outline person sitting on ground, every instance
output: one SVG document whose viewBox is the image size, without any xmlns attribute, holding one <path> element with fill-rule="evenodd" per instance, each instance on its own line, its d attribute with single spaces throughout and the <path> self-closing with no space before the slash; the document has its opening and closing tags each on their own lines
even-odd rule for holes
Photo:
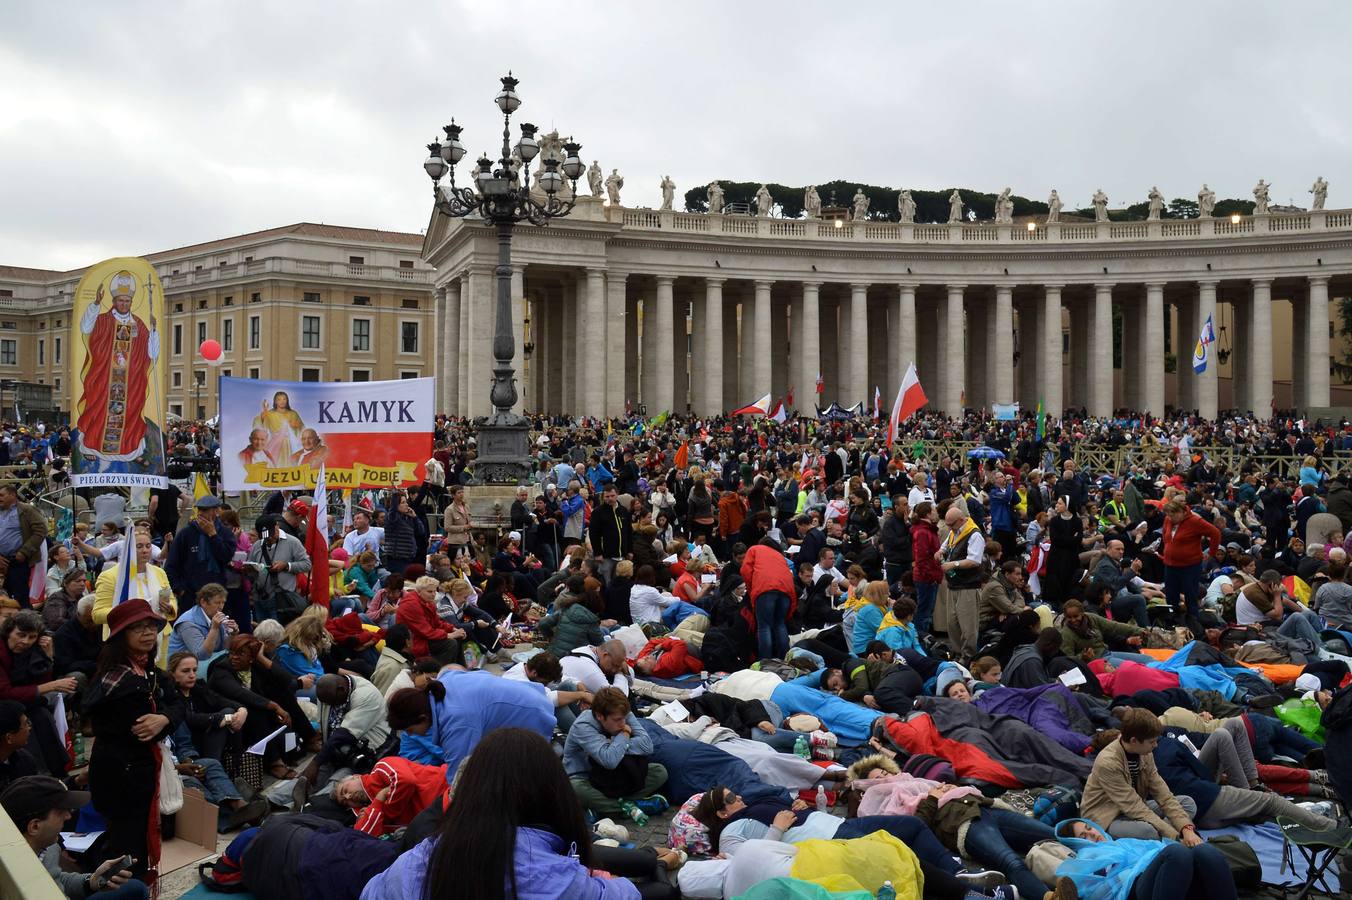
<svg viewBox="0 0 1352 900">
<path fill-rule="evenodd" d="M 410 665 L 408 650 L 411 636 L 406 626 L 395 624 L 385 630 L 384 644 L 370 680 L 384 695 L 388 695 L 390 686 L 399 674 L 408 670 Z"/>
<path fill-rule="evenodd" d="M 1195 806 L 1190 799 L 1182 801 L 1175 797 L 1157 770 L 1153 755 L 1162 731 L 1160 720 L 1146 709 L 1130 708 L 1122 713 L 1120 733 L 1098 752 L 1082 795 L 1080 814 L 1114 837 L 1135 838 L 1143 840 L 1176 839 L 1191 847 L 1202 843 L 1187 806 Z"/>
<path fill-rule="evenodd" d="M 469 581 L 462 578 L 456 578 L 441 583 L 437 601 L 438 617 L 443 621 L 466 632 L 468 639 L 476 643 L 492 661 L 506 662 L 506 655 L 501 649 L 513 646 L 506 636 L 507 632 L 505 626 L 499 626 L 493 616 L 475 606 L 473 588 Z"/>
<path fill-rule="evenodd" d="M 602 645 L 604 638 L 597 611 L 589 608 L 585 600 L 587 576 L 575 575 L 567 579 L 564 592 L 556 599 L 553 612 L 538 622 L 539 634 L 550 641 L 546 648 L 557 657 L 562 657 L 578 647 Z"/>
<path fill-rule="evenodd" d="M 86 571 L 79 567 L 70 569 L 63 574 L 61 588 L 47 595 L 42 607 L 41 612 L 46 630 L 50 633 L 56 633 L 66 621 L 73 617 L 76 605 L 86 593 L 88 584 Z"/>
<path fill-rule="evenodd" d="M 297 678 L 308 676 L 317 679 L 325 674 L 324 657 L 333 645 L 333 641 L 325 626 L 329 611 L 321 605 L 311 605 L 285 627 L 283 640 L 273 655 L 274 662 L 285 673 Z M 311 690 L 303 693 L 313 699 Z"/>
<path fill-rule="evenodd" d="M 58 779 L 46 776 L 28 776 L 11 783 L 0 795 L 0 804 L 30 848 L 38 857 L 56 885 L 69 900 L 83 900 L 94 895 L 103 900 L 144 900 L 150 896 L 147 885 L 132 877 L 132 872 L 123 868 L 123 858 L 105 861 L 91 873 L 69 872 L 62 867 L 60 835 L 73 813 L 90 804 L 91 794 L 85 791 L 71 791 Z"/>
<path fill-rule="evenodd" d="M 436 610 L 436 595 L 440 584 L 431 576 L 422 576 L 405 592 L 398 605 L 395 621 L 408 627 L 412 637 L 410 647 L 415 657 L 430 656 L 445 664 L 461 662 L 463 658 L 460 643 L 466 636 L 465 630 L 454 627 L 438 618 Z"/>
<path fill-rule="evenodd" d="M 192 653 L 199 660 L 206 660 L 223 651 L 230 636 L 239 630 L 238 624 L 225 614 L 226 590 L 224 586 L 210 582 L 197 591 L 195 605 L 182 613 L 174 624 L 168 650 L 171 655 L 185 651 Z"/>
<path fill-rule="evenodd" d="M 303 746 L 311 752 L 317 752 L 321 742 L 296 701 L 297 691 L 311 688 L 314 679 L 309 674 L 298 679 L 289 675 L 262 652 L 261 642 L 251 635 L 234 635 L 229 642 L 226 656 L 215 659 L 208 667 L 207 686 L 228 701 L 250 711 L 243 733 L 243 740 L 250 745 L 269 735 L 280 725 L 292 729 Z M 284 739 L 279 735 L 264 746 L 263 762 L 270 774 L 279 779 L 295 778 L 297 773 L 282 761 Z"/>
<path fill-rule="evenodd" d="M 366 621 L 387 629 L 393 624 L 398 602 L 404 593 L 405 579 L 403 571 L 388 573 L 379 589 L 374 592 L 366 605 L 365 617 Z"/>
<path fill-rule="evenodd" d="M 630 594 L 630 612 L 633 623 L 639 625 L 654 623 L 661 623 L 663 610 L 677 602 L 676 598 L 659 590 L 656 584 L 656 575 L 652 566 L 644 565 L 636 567 Z"/>
<path fill-rule="evenodd" d="M 443 800 L 448 790 L 445 765 L 424 765 L 396 756 L 382 758 L 367 774 L 348 776 L 335 784 L 333 794 L 336 803 L 358 812 L 354 829 L 378 837 L 393 833 L 410 824 L 414 817 L 433 804 Z"/>
<path fill-rule="evenodd" d="M 563 670 L 558 658 L 548 651 L 543 651 L 530 657 L 525 663 L 511 667 L 504 672 L 503 677 L 510 680 L 531 682 L 545 686 L 547 698 L 555 708 L 559 731 L 567 733 L 578 715 L 592 702 L 593 694 L 584 687 L 579 689 L 572 680 L 563 678 Z"/>
<path fill-rule="evenodd" d="M 924 649 L 913 621 L 917 608 L 915 601 L 909 597 L 901 596 L 891 603 L 891 608 L 884 616 L 878 630 L 876 639 L 881 641 L 898 653 L 905 651 L 912 652 L 923 657 L 928 655 Z"/>
<path fill-rule="evenodd" d="M 0 624 L 0 700 L 13 700 L 23 704 L 32 727 L 32 743 L 46 772 L 65 773 L 66 756 L 47 697 L 51 693 L 73 694 L 80 686 L 80 679 L 72 676 L 53 678 L 53 640 L 45 635 L 41 616 L 36 610 L 24 610 Z"/>
<path fill-rule="evenodd" d="M 979 627 L 983 632 L 993 628 L 1006 632 L 1017 620 L 1018 613 L 1028 608 L 1023 595 L 1025 576 L 1022 564 L 1016 560 L 1005 560 L 1000 566 L 994 577 L 990 579 L 982 586 L 979 597 Z"/>
<path fill-rule="evenodd" d="M 590 708 L 578 716 L 568 734 L 564 749 L 564 765 L 574 791 L 584 806 L 598 817 L 633 815 L 635 801 L 651 797 L 667 781 L 667 771 L 662 765 L 647 762 L 654 749 L 652 738 L 632 713 L 627 696 L 612 686 L 596 691 Z"/>
<path fill-rule="evenodd" d="M 1085 612 L 1083 603 L 1072 598 L 1063 605 L 1062 652 L 1067 656 L 1086 662 L 1109 655 L 1108 641 L 1125 645 L 1137 651 L 1141 647 L 1143 630 L 1134 624 L 1113 621 Z"/>
<path fill-rule="evenodd" d="M 184 732 L 183 738 L 175 737 L 176 743 L 192 745 L 196 751 L 195 756 L 221 761 L 228 745 L 239 751 L 243 742 L 238 738 L 248 719 L 248 708 L 228 701 L 210 689 L 206 683 L 198 678 L 198 661 L 194 655 L 185 650 L 172 655 L 169 661 L 169 673 L 183 698 L 186 712 L 184 721 L 179 730 Z"/>
<path fill-rule="evenodd" d="M 102 628 L 93 620 L 94 594 L 85 594 L 76 604 L 73 615 L 59 628 L 53 638 L 54 660 L 54 674 L 60 677 L 81 674 L 87 678 L 92 677 L 97 665 L 97 660 L 102 644 Z"/>
<path fill-rule="evenodd" d="M 323 745 L 301 775 L 312 787 L 326 784 L 335 770 L 351 767 L 357 757 L 365 753 L 374 753 L 379 757 L 394 750 L 385 746 L 391 731 L 386 721 L 386 707 L 384 696 L 371 682 L 357 675 L 345 672 L 340 674 L 326 674 L 315 682 L 315 694 L 318 701 L 319 735 Z"/>
<path fill-rule="evenodd" d="M 31 726 L 23 705 L 14 700 L 0 700 L 0 791 L 18 778 L 39 774 L 38 762 L 26 748 L 31 732 Z"/>
<path fill-rule="evenodd" d="M 594 693 L 608 686 L 617 688 L 624 694 L 628 695 L 632 676 L 628 666 L 624 644 L 618 640 L 610 640 L 598 647 L 578 647 L 560 657 L 564 676 Z"/>
</svg>

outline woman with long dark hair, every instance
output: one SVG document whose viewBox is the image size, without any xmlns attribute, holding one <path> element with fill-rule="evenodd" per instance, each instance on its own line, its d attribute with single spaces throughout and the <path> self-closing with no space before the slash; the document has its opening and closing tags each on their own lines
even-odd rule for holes
<svg viewBox="0 0 1352 900">
<path fill-rule="evenodd" d="M 109 634 L 85 699 L 85 712 L 91 723 L 95 739 L 89 766 L 89 782 L 95 808 L 106 820 L 104 857 L 132 856 L 132 876 L 153 885 L 156 879 L 160 853 L 159 796 L 162 739 L 176 730 L 185 713 L 183 698 L 168 675 L 154 666 L 154 658 L 160 630 L 166 623 L 144 599 L 134 598 L 114 606 L 107 619 Z"/>
<path fill-rule="evenodd" d="M 392 867 L 366 884 L 363 900 L 430 900 L 445 893 L 482 900 L 519 900 L 568 897 L 572 900 L 630 900 L 641 896 L 634 884 L 622 879 L 605 879 L 589 874 L 593 859 L 592 835 L 560 761 L 543 736 L 521 728 L 500 728 L 486 735 L 465 763 L 456 780 L 450 805 L 437 833 L 398 858 Z"/>
</svg>

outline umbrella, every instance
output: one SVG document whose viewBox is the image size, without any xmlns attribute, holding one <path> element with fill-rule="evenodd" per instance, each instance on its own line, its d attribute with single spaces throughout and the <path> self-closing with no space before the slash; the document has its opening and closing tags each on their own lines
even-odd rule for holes
<svg viewBox="0 0 1352 900">
<path fill-rule="evenodd" d="M 968 451 L 967 456 L 974 459 L 1005 459 L 1005 454 L 997 449 L 983 445 Z"/>
</svg>

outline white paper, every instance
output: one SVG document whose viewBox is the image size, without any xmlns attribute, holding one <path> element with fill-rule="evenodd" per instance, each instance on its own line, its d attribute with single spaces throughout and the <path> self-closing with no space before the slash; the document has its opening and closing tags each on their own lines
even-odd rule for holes
<svg viewBox="0 0 1352 900">
<path fill-rule="evenodd" d="M 1059 681 L 1069 688 L 1072 688 L 1079 685 L 1086 684 L 1086 679 L 1082 671 L 1078 668 L 1074 668 L 1063 672 L 1059 677 Z"/>
<path fill-rule="evenodd" d="M 661 707 L 661 711 L 665 712 L 673 722 L 678 722 L 683 721 L 689 717 L 689 712 L 679 700 L 674 700 Z"/>
<path fill-rule="evenodd" d="M 284 752 L 290 752 L 296 749 L 297 745 L 297 736 L 292 732 L 287 732 L 284 736 Z"/>
<path fill-rule="evenodd" d="M 706 573 L 701 575 L 701 583 L 714 583 L 717 581 L 718 575 Z"/>
<path fill-rule="evenodd" d="M 799 545 L 791 545 L 786 548 L 785 552 L 791 555 L 795 554 L 799 552 L 801 548 Z"/>
<path fill-rule="evenodd" d="M 54 719 L 57 735 L 61 744 L 65 746 L 68 727 L 68 723 L 66 713 L 63 693 L 57 692 L 52 714 Z"/>
<path fill-rule="evenodd" d="M 72 853 L 77 854 L 86 852 L 103 833 L 102 830 L 88 833 L 66 832 L 61 833 L 62 842 L 66 850 Z"/>
<path fill-rule="evenodd" d="M 674 564 L 679 561 L 677 555 L 673 554 L 668 556 L 663 559 L 664 564 L 670 565 Z"/>
<path fill-rule="evenodd" d="M 263 755 L 266 745 L 274 738 L 286 730 L 286 725 L 281 725 L 274 732 L 262 738 L 257 742 L 246 749 L 246 753 L 257 755 Z"/>
</svg>

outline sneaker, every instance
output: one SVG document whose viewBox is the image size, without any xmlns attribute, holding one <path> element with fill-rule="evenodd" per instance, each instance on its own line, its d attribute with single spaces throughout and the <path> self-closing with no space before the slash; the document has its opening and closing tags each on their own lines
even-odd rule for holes
<svg viewBox="0 0 1352 900">
<path fill-rule="evenodd" d="M 957 874 L 956 878 L 968 889 L 989 890 L 1005 884 L 1007 879 L 1003 873 L 994 870 L 976 871 L 964 871 Z"/>
<path fill-rule="evenodd" d="M 650 797 L 641 799 L 635 802 L 635 805 L 644 813 L 649 816 L 657 815 L 663 812 L 669 808 L 669 804 L 665 798 L 660 795 L 655 795 Z"/>
<path fill-rule="evenodd" d="M 989 896 L 998 900 L 1021 900 L 1021 896 L 1016 887 L 1010 884 L 1005 884 L 993 888 Z"/>
<path fill-rule="evenodd" d="M 611 839 L 617 842 L 628 841 L 628 830 L 623 826 L 616 823 L 611 818 L 605 818 L 596 822 L 593 827 L 594 832 L 601 837 Z"/>
</svg>

